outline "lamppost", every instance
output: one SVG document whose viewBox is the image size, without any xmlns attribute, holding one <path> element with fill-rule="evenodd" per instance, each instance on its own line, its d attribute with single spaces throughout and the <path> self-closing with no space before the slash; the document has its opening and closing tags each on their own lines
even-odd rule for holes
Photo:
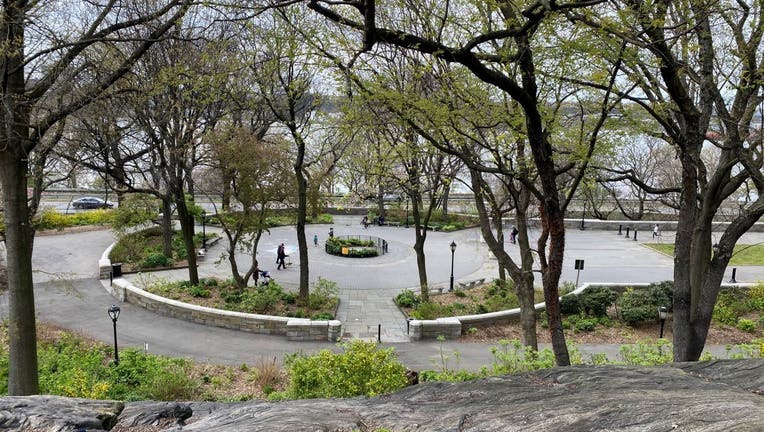
<svg viewBox="0 0 764 432">
<path fill-rule="evenodd" d="M 662 306 L 658 308 L 659 317 L 660 321 L 660 333 L 659 338 L 663 339 L 664 329 L 664 325 L 667 318 L 668 314 L 667 308 L 664 306 Z"/>
<path fill-rule="evenodd" d="M 118 348 L 117 343 L 117 320 L 120 314 L 120 309 L 117 305 L 113 305 L 108 309 L 108 313 L 113 323 L 114 340 L 115 356 L 114 364 L 117 365 L 119 364 Z"/>
<path fill-rule="evenodd" d="M 206 254 L 206 211 L 202 209 L 201 213 L 202 225 L 203 230 L 202 237 L 202 248 Z"/>
<path fill-rule="evenodd" d="M 450 249 L 452 254 L 451 267 L 450 284 L 449 291 L 453 291 L 454 289 L 454 255 L 457 245 L 453 240 L 450 245 Z"/>
</svg>

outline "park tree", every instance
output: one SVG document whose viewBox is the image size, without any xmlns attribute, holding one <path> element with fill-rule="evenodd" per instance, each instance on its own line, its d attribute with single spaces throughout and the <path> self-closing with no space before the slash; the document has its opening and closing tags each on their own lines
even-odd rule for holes
<svg viewBox="0 0 764 432">
<path fill-rule="evenodd" d="M 215 177 L 209 171 L 227 172 L 226 176 L 231 179 L 231 195 L 240 205 L 240 209 L 229 208 L 217 211 L 217 218 L 228 241 L 226 254 L 231 268 L 233 280 L 240 289 L 245 289 L 251 278 L 257 279 L 258 263 L 257 256 L 258 246 L 262 235 L 268 228 L 267 218 L 271 215 L 276 206 L 287 204 L 294 188 L 290 160 L 285 149 L 286 143 L 282 141 L 272 141 L 260 138 L 247 127 L 223 127 L 208 136 L 207 139 L 211 147 L 212 159 L 216 161 L 204 177 Z M 236 257 L 236 251 L 245 249 L 251 257 L 250 264 L 241 273 Z M 216 196 L 220 194 L 209 188 L 209 178 L 198 183 L 199 190 Z"/>
<path fill-rule="evenodd" d="M 463 3 L 428 2 L 424 8 L 421 3 L 405 1 L 395 5 L 372 2 L 355 2 L 349 7 L 340 7 L 331 1 L 309 0 L 307 6 L 338 27 L 354 30 L 361 41 L 358 45 L 359 55 L 371 51 L 378 45 L 394 46 L 462 66 L 480 80 L 492 86 L 517 103 L 525 138 L 532 157 L 537 184 L 541 230 L 536 246 L 553 349 L 558 365 L 570 364 L 559 312 L 559 284 L 565 245 L 564 210 L 582 178 L 581 174 L 574 176 L 574 181 L 563 188 L 559 184 L 559 171 L 573 169 L 583 173 L 591 156 L 598 131 L 602 126 L 608 107 L 607 95 L 601 98 L 592 130 L 585 131 L 586 145 L 577 151 L 563 150 L 564 139 L 555 147 L 554 142 L 562 137 L 554 134 L 554 121 L 550 122 L 546 99 L 538 92 L 541 81 L 536 56 L 560 48 L 545 45 L 545 40 L 552 32 L 539 32 L 547 23 L 558 26 L 557 32 L 563 34 L 570 28 L 559 19 L 562 14 L 586 7 L 589 3 L 561 4 L 554 2 L 537 2 L 526 4 L 504 1 L 468 6 Z M 605 83 L 605 87 L 612 86 L 613 67 L 597 80 Z M 568 64 L 569 70 L 575 72 L 580 62 Z M 581 163 L 570 165 L 576 155 Z M 559 44 L 564 38 L 554 39 Z"/>
<path fill-rule="evenodd" d="M 594 28 L 604 47 L 617 40 L 628 48 L 617 57 L 612 50 L 602 49 L 597 53 L 623 64 L 624 72 L 620 79 L 621 91 L 635 107 L 641 108 L 653 122 L 640 119 L 649 133 L 659 130 L 658 137 L 670 145 L 681 166 L 679 205 L 674 264 L 673 336 L 675 361 L 696 361 L 703 349 L 722 280 L 737 241 L 764 213 L 764 173 L 762 169 L 762 94 L 764 83 L 762 64 L 764 25 L 764 4 L 760 1 L 681 2 L 665 1 L 648 6 L 641 2 L 627 0 L 603 4 L 587 13 L 580 11 L 570 14 L 571 18 Z M 713 248 L 713 222 L 724 202 L 744 187 L 755 191 L 726 227 Z M 704 158 L 704 149 L 713 149 L 714 157 Z M 639 185 L 639 179 L 634 176 L 630 179 Z"/>
<path fill-rule="evenodd" d="M 100 5 L 85 1 L 65 5 L 55 2 L 8 1 L 2 4 L 0 22 L 4 48 L 0 54 L 3 76 L 2 98 L 4 106 L 0 150 L 0 181 L 2 185 L 6 230 L 9 297 L 9 363 L 8 390 L 11 395 L 36 394 L 38 390 L 34 301 L 31 260 L 34 232 L 27 200 L 27 191 L 30 167 L 28 156 L 55 127 L 68 116 L 97 99 L 109 97 L 112 86 L 130 71 L 135 62 L 174 25 L 186 11 L 189 1 L 169 1 L 158 4 L 115 1 Z M 73 86 L 68 85 L 85 71 L 96 67 L 102 68 L 93 79 Z M 76 23 L 65 32 L 54 30 L 64 19 Z"/>
<path fill-rule="evenodd" d="M 290 152 L 296 188 L 294 194 L 296 206 L 296 226 L 300 269 L 298 301 L 304 305 L 309 299 L 309 273 L 307 241 L 305 235 L 308 206 L 308 177 L 306 167 L 310 160 L 310 141 L 320 136 L 316 115 L 320 101 L 314 92 L 313 81 L 318 69 L 309 47 L 296 37 L 289 24 L 289 18 L 293 18 L 297 10 L 286 8 L 277 10 L 272 14 L 262 16 L 251 27 L 242 41 L 243 51 L 249 55 L 248 62 L 255 86 L 253 90 L 263 102 L 275 119 L 274 125 L 284 128 L 280 132 L 292 142 Z"/>
</svg>

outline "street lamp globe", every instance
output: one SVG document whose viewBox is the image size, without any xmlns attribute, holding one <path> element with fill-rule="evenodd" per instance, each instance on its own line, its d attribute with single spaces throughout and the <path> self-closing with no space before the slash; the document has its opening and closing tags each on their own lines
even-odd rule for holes
<svg viewBox="0 0 764 432">
<path fill-rule="evenodd" d="M 121 311 L 120 307 L 115 305 L 112 305 L 108 310 L 108 314 L 112 320 L 112 321 L 116 323 Z"/>
<path fill-rule="evenodd" d="M 456 249 L 457 245 L 455 242 L 456 241 L 452 241 L 450 245 L 450 249 L 452 253 L 454 253 Z"/>
</svg>

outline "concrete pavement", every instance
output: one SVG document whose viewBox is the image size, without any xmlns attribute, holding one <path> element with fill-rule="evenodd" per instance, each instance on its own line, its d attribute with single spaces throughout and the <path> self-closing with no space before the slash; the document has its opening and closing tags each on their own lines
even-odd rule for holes
<svg viewBox="0 0 764 432">
<path fill-rule="evenodd" d="M 346 337 L 376 339 L 377 324 L 383 324 L 382 339 L 384 346 L 394 347 L 403 362 L 413 369 L 437 369 L 443 354 L 450 357 L 449 367 L 457 367 L 455 351 L 460 353 L 458 366 L 474 370 L 491 362 L 490 344 L 473 344 L 454 342 L 405 342 L 405 320 L 392 302 L 392 297 L 403 288 L 417 289 L 418 281 L 416 262 L 412 248 L 414 232 L 411 228 L 374 227 L 364 230 L 355 218 L 337 217 L 333 226 L 336 235 L 356 234 L 378 236 L 390 241 L 390 254 L 370 259 L 350 259 L 326 255 L 322 248 L 310 248 L 311 280 L 323 277 L 333 280 L 340 286 L 341 306 L 338 316 L 343 322 Z M 106 342 L 111 342 L 111 322 L 106 313 L 108 305 L 119 302 L 107 294 L 97 279 L 97 259 L 114 238 L 108 230 L 37 237 L 34 257 L 37 310 L 39 319 L 89 334 Z M 147 348 L 150 352 L 228 364 L 252 363 L 260 357 L 281 359 L 285 353 L 301 351 L 310 352 L 324 348 L 336 349 L 332 343 L 288 342 L 283 337 L 260 335 L 204 326 L 159 316 L 128 304 L 120 304 L 123 310 L 119 323 L 120 346 Z M 564 280 L 575 281 L 574 259 L 586 259 L 586 265 L 579 282 L 649 282 L 671 278 L 672 259 L 608 231 L 568 230 Z M 450 233 L 429 233 L 426 247 L 428 275 L 431 286 L 447 286 L 451 262 L 450 241 L 457 242 L 454 266 L 455 279 L 464 281 L 496 275 L 496 261 L 490 259 L 476 229 Z M 295 230 L 291 228 L 276 228 L 261 242 L 261 263 L 275 262 L 275 248 L 281 242 L 296 246 Z M 227 277 L 230 270 L 226 262 L 215 259 L 223 249 L 220 244 L 213 247 L 200 268 L 201 275 Z M 288 270 L 272 272 L 278 281 L 287 288 L 295 288 L 298 276 L 296 252 L 291 257 L 293 264 Z M 764 280 L 764 267 L 746 267 L 738 270 L 738 282 Z M 583 353 L 606 352 L 612 358 L 617 358 L 618 346 L 580 346 Z M 329 225 L 308 226 L 307 234 L 310 240 L 315 232 L 324 241 Z M 186 272 L 181 270 L 161 273 L 153 277 L 185 278 Z M 764 241 L 764 234 L 750 234 L 743 242 L 750 243 Z M 724 357 L 724 347 L 709 347 L 713 354 Z M 507 244 L 510 253 L 517 254 L 516 246 Z M 664 233 L 663 241 L 667 241 L 671 234 Z M 244 264 L 247 257 L 237 256 Z M 7 308 L 3 306 L 1 314 L 5 316 Z"/>
</svg>

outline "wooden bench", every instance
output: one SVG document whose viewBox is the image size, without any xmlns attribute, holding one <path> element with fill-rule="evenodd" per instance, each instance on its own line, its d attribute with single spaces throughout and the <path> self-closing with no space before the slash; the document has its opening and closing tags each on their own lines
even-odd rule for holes
<svg viewBox="0 0 764 432">
<path fill-rule="evenodd" d="M 400 222 L 395 222 L 391 221 L 389 222 L 385 222 L 384 225 L 398 227 L 402 226 Z"/>
</svg>

